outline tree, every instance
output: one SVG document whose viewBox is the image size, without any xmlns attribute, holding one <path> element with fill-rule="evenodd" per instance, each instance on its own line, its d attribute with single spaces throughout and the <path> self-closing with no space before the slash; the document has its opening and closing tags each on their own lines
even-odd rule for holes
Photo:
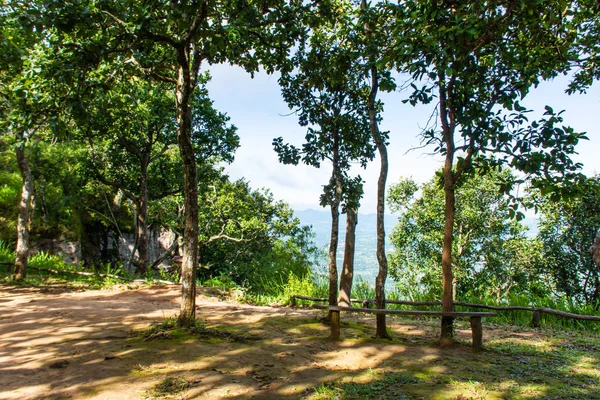
<svg viewBox="0 0 600 400">
<path fill-rule="evenodd" d="M 536 195 L 538 208 L 541 211 L 538 236 L 543 244 L 541 265 L 546 274 L 550 276 L 557 291 L 568 298 L 577 302 L 595 305 L 597 309 L 600 304 L 600 270 L 596 264 L 590 250 L 597 233 L 600 229 L 600 177 L 596 176 L 585 179 L 578 196 L 568 201 L 555 202 L 548 196 Z"/>
<path fill-rule="evenodd" d="M 453 301 L 460 297 L 506 297 L 512 290 L 527 294 L 536 289 L 540 281 L 535 248 L 539 247 L 536 240 L 525 238 L 525 228 L 511 216 L 511 199 L 502 193 L 500 185 L 510 175 L 506 170 L 501 173 L 496 172 L 486 175 L 476 175 L 461 181 L 456 190 L 456 210 L 453 229 L 455 233 L 452 252 L 453 278 Z M 443 287 L 438 271 L 441 260 L 439 251 L 444 239 L 444 192 L 439 185 L 440 177 L 436 176 L 431 181 L 419 186 L 409 179 L 404 179 L 390 188 L 389 196 L 390 206 L 394 212 L 401 212 L 398 223 L 390 237 L 396 250 L 390 255 L 391 274 L 395 279 L 401 292 L 409 297 L 419 294 L 435 298 Z M 417 199 L 413 198 L 420 189 L 421 194 Z"/>
<path fill-rule="evenodd" d="M 600 9 L 597 1 L 593 0 L 580 0 L 572 3 L 572 9 L 570 10 L 572 17 L 569 21 L 575 37 L 574 45 L 570 49 L 569 57 L 571 65 L 574 70 L 574 78 L 566 91 L 570 94 L 580 92 L 584 93 L 592 84 L 600 78 L 600 69 L 598 65 L 598 60 L 600 56 L 600 23 L 598 16 Z"/>
<path fill-rule="evenodd" d="M 283 96 L 290 108 L 298 112 L 300 125 L 307 127 L 306 141 L 301 148 L 285 143 L 281 137 L 274 140 L 273 144 L 281 162 L 295 165 L 301 162 L 319 168 L 325 160 L 332 163 L 332 172 L 329 184 L 324 186 L 324 190 L 320 200 L 321 205 L 330 207 L 332 219 L 328 266 L 329 274 L 329 305 L 336 305 L 338 292 L 338 274 L 336 256 L 338 244 L 339 224 L 339 208 L 343 201 L 345 182 L 351 181 L 347 174 L 352 162 L 358 162 L 364 167 L 374 156 L 374 150 L 369 138 L 369 120 L 363 93 L 364 86 L 361 73 L 357 67 L 352 53 L 353 49 L 348 47 L 347 28 L 353 24 L 352 8 L 348 3 L 341 3 L 333 23 L 324 22 L 311 32 L 310 40 L 299 49 L 294 59 L 294 64 L 299 66 L 296 70 L 283 74 L 279 81 Z M 349 202 L 358 201 L 349 198 Z"/>
<path fill-rule="evenodd" d="M 101 88 L 89 98 L 79 119 L 84 138 L 89 147 L 90 159 L 89 170 L 97 181 L 121 191 L 132 202 L 135 209 L 136 227 L 136 239 L 133 252 L 138 254 L 136 272 L 144 276 L 149 262 L 148 249 L 148 204 L 150 200 L 162 198 L 181 190 L 181 185 L 177 176 L 179 171 L 177 167 L 180 163 L 178 157 L 173 157 L 172 151 L 176 143 L 176 133 L 171 99 L 160 85 L 153 87 L 144 81 L 133 77 L 125 77 L 108 88 Z"/>
<path fill-rule="evenodd" d="M 370 79 L 368 92 L 367 105 L 371 137 L 377 148 L 381 165 L 377 188 L 377 248 L 376 253 L 379 266 L 375 290 L 377 308 L 385 309 L 385 283 L 388 272 L 388 263 L 385 248 L 386 235 L 384 222 L 385 218 L 385 194 L 388 171 L 387 132 L 381 132 L 379 128 L 380 114 L 383 108 L 381 102 L 376 99 L 381 86 L 386 91 L 394 90 L 396 86 L 388 69 L 382 66 L 382 54 L 389 39 L 386 34 L 387 30 L 386 22 L 388 17 L 384 6 L 374 9 L 363 0 L 361 6 L 361 17 L 359 21 L 364 28 L 364 34 L 360 36 L 362 40 L 361 47 L 365 68 L 365 78 Z M 376 338 L 389 338 L 386 328 L 386 313 L 377 314 Z"/>
<path fill-rule="evenodd" d="M 445 157 L 441 174 L 445 197 L 445 210 L 444 237 L 442 251 L 443 311 L 453 311 L 453 284 L 452 255 L 456 201 L 455 194 L 457 185 L 465 173 L 474 168 L 508 164 L 528 175 L 537 176 L 532 181 L 533 186 L 542 186 L 549 190 L 557 190 L 555 182 L 557 176 L 572 178 L 577 175 L 578 165 L 572 162 L 568 156 L 574 152 L 574 144 L 584 136 L 574 133 L 572 129 L 557 126 L 563 119 L 547 106 L 546 117 L 539 122 L 528 123 L 526 109 L 518 103 L 541 79 L 552 77 L 566 69 L 568 64 L 566 55 L 572 40 L 563 12 L 568 2 L 543 1 L 532 3 L 514 2 L 500 5 L 482 1 L 457 4 L 452 1 L 409 0 L 390 7 L 396 15 L 396 41 L 388 57 L 393 60 L 401 71 L 410 73 L 416 82 L 411 84 L 413 91 L 406 101 L 414 105 L 439 99 L 436 112 L 440 124 L 426 130 L 423 134 L 424 141 Z M 452 336 L 452 318 L 443 317 L 440 337 L 444 340 Z M 425 83 L 419 88 L 416 83 Z"/>
<path fill-rule="evenodd" d="M 48 76 L 38 73 L 43 67 L 48 55 L 48 38 L 42 26 L 38 25 L 34 15 L 28 13 L 28 5 L 17 2 L 4 2 L 0 3 L 0 49 L 3 55 L 0 62 L 0 127 L 3 137 L 13 146 L 22 181 L 17 223 L 16 258 L 13 279 L 22 280 L 26 277 L 28 256 L 30 244 L 29 231 L 32 210 L 34 183 L 29 161 L 30 144 L 36 136 L 56 128 L 56 118 L 61 113 L 58 98 L 62 92 L 57 85 L 52 86 Z"/>
<path fill-rule="evenodd" d="M 201 65 L 226 62 L 239 65 L 253 74 L 262 64 L 268 72 L 273 72 L 282 62 L 298 37 L 303 34 L 304 28 L 300 23 L 311 5 L 300 1 L 213 2 L 165 1 L 119 2 L 107 0 L 99 2 L 70 2 L 66 6 L 61 2 L 51 2 L 46 8 L 46 18 L 55 25 L 80 34 L 77 39 L 65 45 L 75 48 L 94 64 L 106 59 L 129 63 L 137 67 L 141 76 L 162 81 L 170 85 L 174 92 L 177 126 L 177 136 L 184 176 L 183 188 L 185 221 L 183 244 L 182 293 L 181 311 L 178 322 L 181 326 L 191 324 L 195 317 L 195 279 L 198 257 L 198 189 L 196 159 L 192 135 L 193 122 L 191 100 L 198 84 Z"/>
<path fill-rule="evenodd" d="M 134 205 L 136 218 L 136 240 L 133 253 L 138 252 L 138 273 L 144 276 L 149 261 L 148 252 L 148 203 L 181 192 L 181 161 L 174 152 L 176 145 L 175 113 L 172 107 L 173 100 L 162 83 L 152 84 L 136 77 L 124 75 L 108 89 L 101 86 L 89 99 L 80 118 L 85 137 L 90 147 L 92 165 L 90 169 L 98 181 L 122 191 Z M 209 78 L 208 74 L 203 74 L 192 98 L 193 113 L 192 138 L 197 160 L 200 165 L 233 160 L 233 154 L 239 143 L 235 127 L 226 125 L 229 117 L 213 109 L 205 85 Z"/>
<path fill-rule="evenodd" d="M 363 195 L 363 188 L 361 179 L 359 177 L 346 183 L 344 192 L 347 200 L 345 203 L 342 211 L 346 213 L 346 226 L 344 250 L 344 255 L 340 280 L 338 304 L 345 307 L 351 307 L 351 296 L 353 280 L 354 266 L 355 247 L 356 227 L 358 223 L 358 210 L 360 206 L 359 202 Z"/>
<path fill-rule="evenodd" d="M 205 183 L 207 190 L 203 190 L 202 208 L 200 210 L 200 267 L 198 275 L 201 279 L 223 277 L 255 292 L 269 292 L 274 290 L 273 283 L 285 281 L 291 273 L 296 276 L 303 276 L 307 274 L 317 250 L 312 243 L 312 234 L 309 227 L 300 226 L 300 221 L 293 216 L 293 212 L 286 203 L 274 200 L 273 195 L 267 190 L 253 190 L 245 180 L 231 181 L 225 174 Z"/>
</svg>

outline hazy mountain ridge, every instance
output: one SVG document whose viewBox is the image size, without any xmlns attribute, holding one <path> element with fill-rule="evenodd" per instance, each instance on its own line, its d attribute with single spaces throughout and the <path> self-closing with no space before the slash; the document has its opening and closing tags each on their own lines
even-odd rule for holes
<svg viewBox="0 0 600 400">
<path fill-rule="evenodd" d="M 369 283 L 374 284 L 378 269 L 378 265 L 376 257 L 376 245 L 377 241 L 376 230 L 376 214 L 359 214 L 356 230 L 355 265 L 355 277 L 360 276 Z M 310 225 L 316 235 L 315 242 L 319 248 L 323 249 L 327 252 L 330 240 L 331 220 L 331 214 L 329 210 L 306 209 L 301 211 L 295 211 L 295 215 L 299 218 L 303 225 Z M 343 260 L 345 232 L 346 218 L 345 214 L 340 214 L 339 241 L 337 255 L 339 273 Z M 385 218 L 386 242 L 386 252 L 390 253 L 394 249 L 389 237 L 397 223 L 398 217 L 386 213 Z M 525 233 L 529 237 L 536 237 L 538 230 L 539 218 L 531 217 L 520 222 L 530 229 Z M 328 260 L 324 258 L 321 262 L 321 267 L 325 268 Z"/>
<path fill-rule="evenodd" d="M 360 276 L 370 283 L 374 284 L 378 269 L 378 265 L 376 257 L 376 245 L 377 241 L 376 230 L 376 214 L 359 214 L 356 230 L 355 259 L 355 277 Z M 315 241 L 318 247 L 327 251 L 330 242 L 331 220 L 331 214 L 329 210 L 322 210 L 309 209 L 295 212 L 295 216 L 299 218 L 303 225 L 311 225 L 316 236 Z M 338 268 L 341 269 L 343 259 L 346 221 L 346 217 L 344 213 L 340 216 L 339 233 L 339 244 L 337 254 L 338 264 Z M 397 217 L 392 215 L 385 215 L 386 245 L 386 253 L 392 251 L 393 247 L 389 240 L 389 236 L 397 222 Z M 327 266 L 327 260 L 323 259 L 321 263 L 323 266 Z"/>
</svg>

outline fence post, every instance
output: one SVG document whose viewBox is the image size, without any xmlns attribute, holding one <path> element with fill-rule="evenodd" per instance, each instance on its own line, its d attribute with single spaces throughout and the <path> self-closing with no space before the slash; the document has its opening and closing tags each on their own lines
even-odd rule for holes
<svg viewBox="0 0 600 400">
<path fill-rule="evenodd" d="M 331 310 L 331 339 L 334 340 L 339 340 L 340 338 L 340 311 L 338 310 Z"/>
<path fill-rule="evenodd" d="M 481 317 L 477 316 L 471 316 L 470 321 L 472 332 L 472 343 L 473 349 L 478 351 L 482 349 L 482 332 Z"/>
<path fill-rule="evenodd" d="M 541 318 L 542 313 L 540 309 L 538 309 L 533 311 L 532 320 L 532 326 L 536 328 L 540 326 Z"/>
</svg>

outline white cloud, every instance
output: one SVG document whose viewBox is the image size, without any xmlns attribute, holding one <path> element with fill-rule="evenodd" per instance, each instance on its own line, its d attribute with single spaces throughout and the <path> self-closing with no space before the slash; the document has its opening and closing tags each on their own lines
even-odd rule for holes
<svg viewBox="0 0 600 400">
<path fill-rule="evenodd" d="M 231 117 L 231 122 L 238 126 L 241 144 L 234 163 L 225 169 L 234 178 L 246 177 L 254 188 L 263 187 L 270 188 L 275 197 L 287 201 L 294 209 L 319 208 L 319 197 L 329 178 L 330 167 L 324 164 L 321 169 L 304 166 L 288 166 L 280 164 L 272 147 L 273 138 L 281 136 L 288 142 L 302 144 L 306 129 L 297 125 L 297 119 L 294 115 L 286 116 L 290 112 L 280 94 L 276 76 L 260 73 L 253 79 L 239 68 L 228 66 L 211 67 L 213 79 L 209 86 L 211 97 L 219 110 L 227 112 Z M 401 176 L 410 177 L 419 182 L 428 181 L 442 164 L 442 157 L 427 155 L 433 148 L 418 149 L 420 141 L 418 136 L 430 118 L 432 106 L 414 108 L 401 102 L 405 95 L 394 93 L 384 95 L 385 109 L 382 129 L 390 131 L 388 186 L 398 181 Z M 556 110 L 566 109 L 565 124 L 573 126 L 577 131 L 587 131 L 590 141 L 580 145 L 577 160 L 584 164 L 584 172 L 590 174 L 599 171 L 600 137 L 597 130 L 600 125 L 600 113 L 597 112 L 600 90 L 593 88 L 585 96 L 567 96 L 564 92 L 567 82 L 565 77 L 552 82 L 544 83 L 530 94 L 523 103 L 530 108 L 543 111 L 544 105 L 549 104 Z M 357 167 L 353 168 L 352 173 L 361 175 L 365 181 L 365 194 L 360 211 L 367 213 L 376 212 L 376 188 L 379 172 L 379 160 L 375 159 L 366 170 Z"/>
</svg>

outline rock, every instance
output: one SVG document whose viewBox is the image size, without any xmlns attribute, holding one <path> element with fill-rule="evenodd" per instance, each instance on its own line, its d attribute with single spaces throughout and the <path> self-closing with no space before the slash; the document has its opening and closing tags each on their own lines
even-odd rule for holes
<svg viewBox="0 0 600 400">
<path fill-rule="evenodd" d="M 66 360 L 58 360 L 48 365 L 49 368 L 56 369 L 60 369 L 65 368 L 68 366 L 69 362 Z"/>
</svg>

